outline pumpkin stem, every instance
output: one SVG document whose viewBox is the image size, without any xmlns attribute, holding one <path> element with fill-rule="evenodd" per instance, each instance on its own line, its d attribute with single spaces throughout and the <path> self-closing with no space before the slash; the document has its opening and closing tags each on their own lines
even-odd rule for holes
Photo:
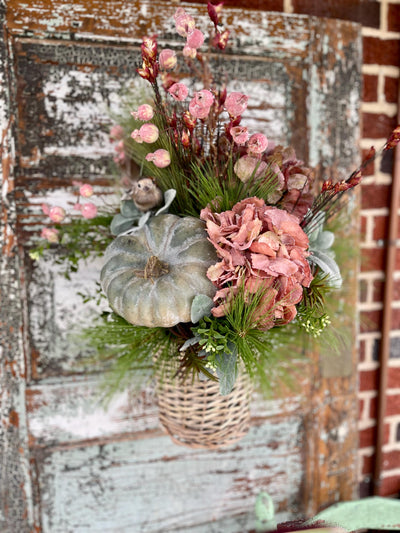
<svg viewBox="0 0 400 533">
<path fill-rule="evenodd" d="M 144 279 L 150 279 L 157 278 L 169 272 L 169 267 L 167 263 L 161 260 L 156 256 L 151 256 L 147 261 L 144 272 Z"/>
</svg>

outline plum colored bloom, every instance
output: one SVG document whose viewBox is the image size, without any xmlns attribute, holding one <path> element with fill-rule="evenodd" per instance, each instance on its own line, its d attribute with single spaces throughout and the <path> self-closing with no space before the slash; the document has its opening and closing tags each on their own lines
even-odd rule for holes
<svg viewBox="0 0 400 533">
<path fill-rule="evenodd" d="M 248 143 L 248 151 L 250 154 L 254 154 L 258 155 L 263 153 L 266 149 L 268 146 L 268 141 L 265 135 L 264 135 L 260 133 L 256 133 L 251 136 Z"/>
<path fill-rule="evenodd" d="M 79 190 L 81 196 L 85 197 L 89 197 L 93 195 L 93 187 L 89 184 L 82 184 Z"/>
<path fill-rule="evenodd" d="M 203 33 L 199 30 L 195 29 L 188 35 L 186 44 L 191 48 L 195 49 L 199 48 L 203 45 L 205 37 Z"/>
<path fill-rule="evenodd" d="M 154 36 L 145 36 L 142 38 L 142 42 L 143 40 L 141 47 L 143 60 L 147 63 L 147 61 L 151 63 L 155 61 L 156 60 L 157 52 L 157 44 L 156 37 Z"/>
<path fill-rule="evenodd" d="M 124 131 L 121 125 L 113 125 L 110 129 L 110 138 L 113 140 L 118 140 L 122 139 L 124 135 Z"/>
<path fill-rule="evenodd" d="M 249 137 L 248 129 L 245 127 L 239 126 L 235 126 L 230 129 L 230 133 L 232 136 L 234 142 L 239 145 L 243 145 L 248 141 Z"/>
<path fill-rule="evenodd" d="M 131 115 L 136 119 L 138 119 L 142 121 L 147 121 L 152 119 L 154 115 L 154 111 L 152 107 L 148 104 L 143 104 L 138 107 L 138 108 L 136 112 L 131 112 Z"/>
<path fill-rule="evenodd" d="M 147 154 L 145 159 L 150 162 L 152 162 L 159 168 L 164 168 L 168 166 L 171 162 L 171 160 L 170 155 L 168 151 L 164 149 L 159 149 L 152 153 Z"/>
<path fill-rule="evenodd" d="M 195 21 L 192 16 L 191 16 L 183 10 L 175 19 L 176 29 L 177 33 L 183 37 L 187 37 L 189 33 L 191 33 L 195 28 Z"/>
<path fill-rule="evenodd" d="M 227 47 L 228 39 L 230 34 L 229 30 L 225 30 L 223 33 L 217 32 L 212 40 L 212 45 L 216 48 L 223 50 Z"/>
<path fill-rule="evenodd" d="M 173 50 L 169 49 L 165 49 L 160 52 L 159 57 L 159 64 L 161 69 L 164 70 L 171 70 L 175 67 L 177 63 L 177 59 L 176 54 Z"/>
<path fill-rule="evenodd" d="M 156 142 L 159 136 L 159 131 L 157 126 L 153 124 L 149 123 L 150 124 L 143 124 L 139 130 L 139 134 L 142 141 L 148 143 L 152 143 Z"/>
<path fill-rule="evenodd" d="M 256 157 L 253 157 L 249 155 L 245 155 L 236 162 L 234 166 L 234 170 L 236 174 L 242 182 L 246 183 L 251 177 L 256 178 L 260 177 L 267 167 L 267 164 L 263 161 Z"/>
<path fill-rule="evenodd" d="M 189 92 L 187 86 L 182 83 L 174 83 L 168 90 L 168 92 L 175 100 L 180 101 L 184 101 L 187 97 Z"/>
<path fill-rule="evenodd" d="M 59 240 L 58 235 L 59 231 L 57 229 L 53 228 L 43 228 L 41 232 L 41 237 L 46 239 L 48 242 L 53 243 L 57 243 Z"/>
<path fill-rule="evenodd" d="M 231 116 L 236 117 L 240 116 L 244 112 L 247 107 L 248 100 L 248 96 L 245 95 L 239 92 L 231 92 L 227 97 L 225 101 L 225 108 Z"/>
<path fill-rule="evenodd" d="M 183 53 L 184 57 L 186 57 L 194 59 L 197 55 L 197 50 L 194 48 L 189 47 L 188 45 L 185 45 L 183 49 Z"/>
<path fill-rule="evenodd" d="M 259 293 L 260 301 L 252 317 L 258 329 L 266 330 L 278 324 L 282 325 L 293 320 L 297 313 L 295 305 L 300 302 L 303 296 L 303 287 L 308 287 L 312 279 L 311 269 L 307 260 L 308 254 L 308 238 L 300 226 L 298 218 L 281 209 L 266 206 L 264 200 L 254 197 L 239 202 L 229 211 L 214 213 L 208 208 L 202 209 L 200 218 L 206 221 L 206 227 L 210 240 L 213 244 L 221 261 L 208 269 L 207 275 L 218 290 L 214 298 L 216 305 L 212 310 L 213 316 L 224 316 L 228 311 L 232 300 L 239 289 L 244 288 L 245 298 L 251 299 L 251 294 Z"/>
<path fill-rule="evenodd" d="M 81 204 L 80 210 L 83 217 L 87 219 L 91 219 L 97 216 L 97 209 L 96 205 L 90 202 L 89 202 L 82 205 Z"/>
<path fill-rule="evenodd" d="M 50 219 L 54 222 L 58 223 L 63 221 L 64 220 L 66 216 L 66 212 L 65 211 L 62 207 L 58 206 L 55 206 L 50 208 L 48 215 Z"/>
</svg>

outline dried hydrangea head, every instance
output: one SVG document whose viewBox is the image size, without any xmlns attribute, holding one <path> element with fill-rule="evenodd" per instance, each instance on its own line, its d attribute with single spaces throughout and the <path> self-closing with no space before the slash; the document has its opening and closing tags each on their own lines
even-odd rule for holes
<svg viewBox="0 0 400 533">
<path fill-rule="evenodd" d="M 253 318 L 258 329 L 267 330 L 277 324 L 284 324 L 293 320 L 297 313 L 295 305 L 301 301 L 303 294 L 303 288 L 310 285 L 312 276 L 308 260 L 308 237 L 301 228 L 297 218 L 283 210 L 267 206 L 263 199 L 252 197 L 237 203 L 231 210 L 220 213 L 213 213 L 210 208 L 203 209 L 200 218 L 206 221 L 207 231 L 221 261 L 209 268 L 207 275 L 218 289 L 214 300 L 216 304 L 212 311 L 214 316 L 223 316 L 229 311 L 232 300 L 239 289 L 245 287 L 247 296 L 262 291 L 262 296 Z"/>
</svg>

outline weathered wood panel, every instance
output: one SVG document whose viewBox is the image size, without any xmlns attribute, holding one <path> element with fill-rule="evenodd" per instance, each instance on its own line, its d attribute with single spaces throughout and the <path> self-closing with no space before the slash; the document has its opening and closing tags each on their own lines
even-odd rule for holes
<svg viewBox="0 0 400 533">
<path fill-rule="evenodd" d="M 47 532 L 144 531 L 242 532 L 252 527 L 252 511 L 257 492 L 268 490 L 277 504 L 281 520 L 315 512 L 319 507 L 354 494 L 356 440 L 354 349 L 343 355 L 346 363 L 334 377 L 318 360 L 303 371 L 309 376 L 302 395 L 253 403 L 253 427 L 248 437 L 236 446 L 223 452 L 195 452 L 177 447 L 160 433 L 152 393 L 145 387 L 136 401 L 126 392 L 106 409 L 98 403 L 99 367 L 89 372 L 77 363 L 85 348 L 74 343 L 68 334 L 71 323 L 87 323 L 92 312 L 83 308 L 74 294 L 78 287 L 93 286 L 99 266 L 91 265 L 69 286 L 58 273 L 46 271 L 46 265 L 33 269 L 25 254 L 22 272 L 14 248 L 18 241 L 26 247 L 44 220 L 39 205 L 46 199 L 73 198 L 72 179 L 85 179 L 97 184 L 98 190 L 107 191 L 112 151 L 107 134 L 109 111 L 119 109 L 122 90 L 131 81 L 142 34 L 158 32 L 161 44 L 179 48 L 170 19 L 177 5 L 161 1 L 79 0 L 74 2 L 38 0 L 34 2 L 11 0 L 0 4 L 6 17 L 3 56 L 13 61 L 6 69 L 12 79 L 10 96 L 4 94 L 5 102 L 15 117 L 13 128 L 8 130 L 8 115 L 3 116 L 3 165 L 6 202 L 2 207 L 2 236 L 7 254 L 1 257 L 8 274 L 0 282 L 13 287 L 9 299 L 14 311 L 13 316 L 1 306 L 3 325 L 10 316 L 13 329 L 5 327 L 6 357 L 2 359 L 2 419 L 11 420 L 0 439 L 7 452 L 8 467 L 0 480 L 10 496 L 0 502 L 0 524 L 6 533 L 34 530 Z M 223 63 L 231 80 L 228 90 L 240 90 L 250 95 L 249 126 L 262 130 L 274 141 L 293 144 L 301 156 L 324 171 L 340 171 L 354 163 L 358 136 L 359 62 L 360 39 L 356 26 L 349 23 L 226 8 L 225 19 L 232 30 L 233 45 Z M 6 174 L 13 146 L 15 154 L 16 206 L 14 202 L 14 174 Z M 195 16 L 205 11 L 204 5 L 188 7 Z"/>
<path fill-rule="evenodd" d="M 252 528 L 254 521 L 253 507 L 257 495 L 266 485 L 277 506 L 278 515 L 282 521 L 297 510 L 302 473 L 301 452 L 302 431 L 299 418 L 294 417 L 253 428 L 240 443 L 222 452 L 195 451 L 176 446 L 166 436 L 86 447 L 55 450 L 41 458 L 39 469 L 42 494 L 43 531 L 47 533 L 122 532 L 160 533 L 166 531 L 186 532 L 194 530 L 202 533 L 217 532 L 241 533 Z"/>
</svg>

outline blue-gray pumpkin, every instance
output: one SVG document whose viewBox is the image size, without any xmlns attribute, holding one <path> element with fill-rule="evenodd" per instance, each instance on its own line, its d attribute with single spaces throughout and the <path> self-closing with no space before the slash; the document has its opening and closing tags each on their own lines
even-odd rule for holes
<svg viewBox="0 0 400 533">
<path fill-rule="evenodd" d="M 217 261 L 215 249 L 207 239 L 204 223 L 198 219 L 190 217 L 183 218 L 170 214 L 153 217 L 142 227 L 131 234 L 118 236 L 106 250 L 105 261 L 101 274 L 101 283 L 112 309 L 131 324 L 152 327 L 171 327 L 181 322 L 189 322 L 191 317 L 191 307 L 194 297 L 198 294 L 205 294 L 210 297 L 214 296 L 216 289 L 206 276 L 207 268 Z"/>
</svg>

